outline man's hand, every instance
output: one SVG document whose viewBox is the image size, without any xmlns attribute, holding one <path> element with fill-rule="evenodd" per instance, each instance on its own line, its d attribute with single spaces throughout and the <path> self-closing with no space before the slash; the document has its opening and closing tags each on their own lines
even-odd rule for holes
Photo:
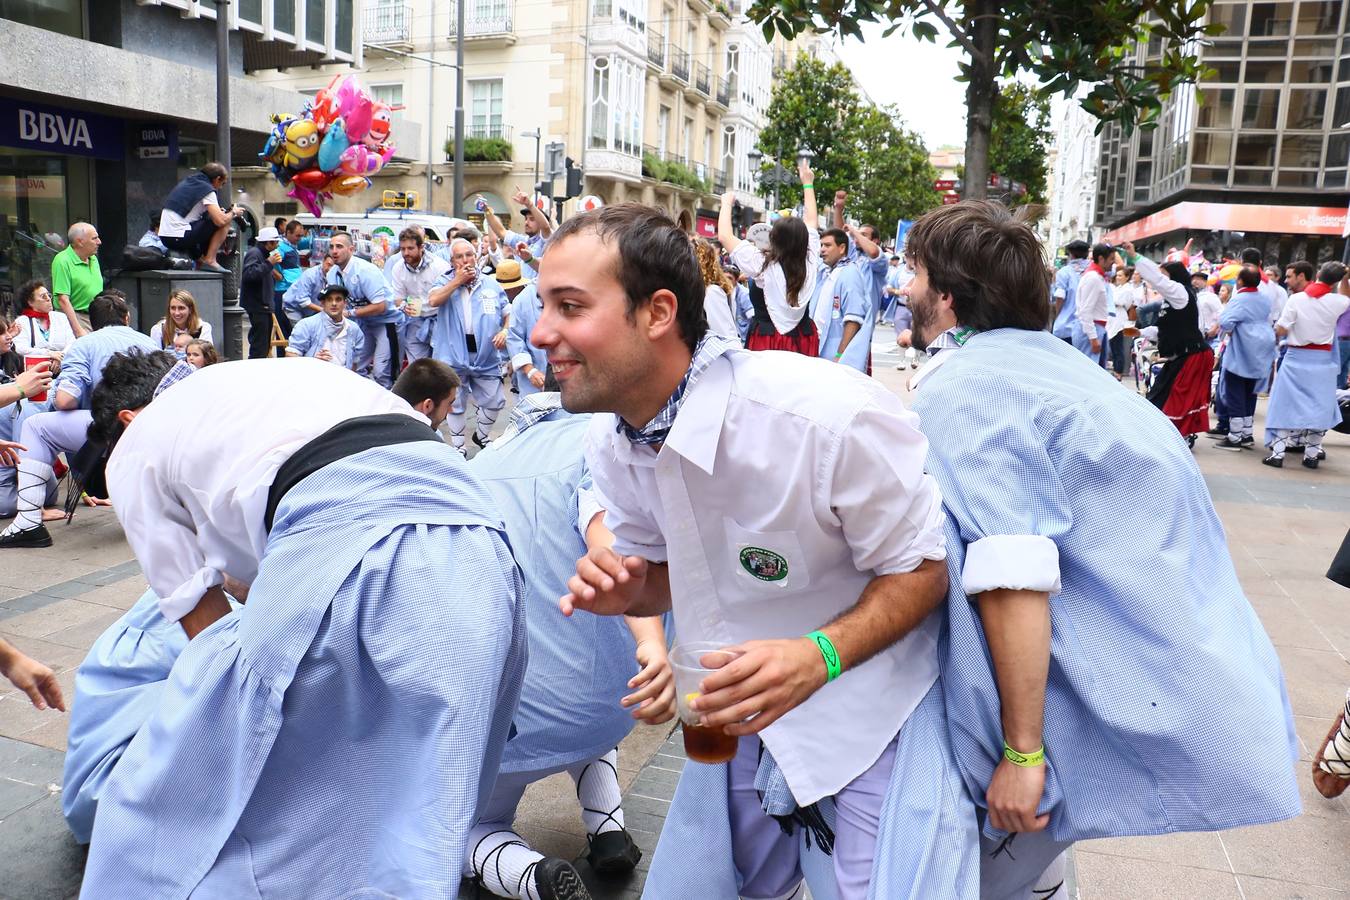
<svg viewBox="0 0 1350 900">
<path fill-rule="evenodd" d="M 692 710 L 701 713 L 702 723 L 710 727 L 723 726 L 727 734 L 737 736 L 756 734 L 802 703 L 827 682 L 828 673 L 819 648 L 807 637 L 787 640 L 755 640 L 723 649 L 740 655 L 704 679 L 700 687 L 701 694 L 690 703 Z"/>
<path fill-rule="evenodd" d="M 569 579 L 567 585 L 569 593 L 560 599 L 560 608 L 564 615 L 570 616 L 579 609 L 598 615 L 621 615 L 626 613 L 645 585 L 649 566 L 647 560 L 635 556 L 621 557 L 610 549 L 597 547 L 578 560 L 576 565 L 577 573 Z"/>
<path fill-rule="evenodd" d="M 546 380 L 545 373 L 536 367 L 527 374 L 527 378 L 532 385 L 538 389 L 543 390 Z"/>
<path fill-rule="evenodd" d="M 657 640 L 645 640 L 637 644 L 635 657 L 641 668 L 640 672 L 628 682 L 628 687 L 635 692 L 622 699 L 621 705 L 630 709 L 633 717 L 649 724 L 658 724 L 671 720 L 675 713 L 675 692 L 672 674 L 665 645 Z"/>
<path fill-rule="evenodd" d="M 798 162 L 798 173 L 800 181 L 804 185 L 814 185 L 814 172 L 804 159 Z"/>
<path fill-rule="evenodd" d="M 530 207 L 531 203 L 529 196 L 517 185 L 511 199 L 517 206 Z"/>
<path fill-rule="evenodd" d="M 507 333 L 505 328 L 494 335 L 492 339 L 492 343 L 495 348 L 499 350 L 503 350 L 506 348 L 507 338 Z"/>
<path fill-rule="evenodd" d="M 218 585 L 208 589 L 195 607 L 178 621 L 190 640 L 218 620 L 229 614 L 231 610 L 222 586 Z"/>
<path fill-rule="evenodd" d="M 315 358 L 319 360 L 330 362 L 334 359 L 332 353 L 329 349 L 325 348 L 320 350 L 315 354 Z"/>
<path fill-rule="evenodd" d="M 16 320 L 8 326 L 6 333 L 6 339 L 11 341 L 17 337 L 21 329 L 21 324 Z"/>
<path fill-rule="evenodd" d="M 1101 344 L 1100 340 L 1095 337 L 1090 339 L 1091 352 L 1095 353 L 1099 353 L 1101 348 Z"/>
<path fill-rule="evenodd" d="M 533 258 L 532 254 L 527 245 L 522 242 L 512 249 L 518 259 L 523 263 L 528 264 Z"/>
<path fill-rule="evenodd" d="M 1022 833 L 1042 831 L 1048 824 L 1050 815 L 1037 816 L 1037 809 L 1044 791 L 1045 779 L 1045 764 L 1032 767 L 1017 766 L 1005 758 L 1001 760 L 995 771 L 986 795 L 990 823 L 1001 831 Z"/>
<path fill-rule="evenodd" d="M 734 207 L 736 196 L 734 191 L 726 191 L 721 196 L 721 206 L 725 208 L 730 208 Z"/>
<path fill-rule="evenodd" d="M 0 672 L 17 688 L 26 694 L 36 709 L 44 710 L 50 707 L 64 712 L 66 709 L 61 688 L 52 669 L 24 654 L 0 639 Z"/>
<path fill-rule="evenodd" d="M 48 389 L 53 381 L 51 370 L 52 363 L 47 361 L 38 364 L 15 376 L 15 382 L 27 397 L 31 397 Z"/>
<path fill-rule="evenodd" d="M 15 467 L 19 464 L 19 451 L 26 452 L 28 448 L 23 445 L 13 441 L 0 440 L 0 465 Z"/>
</svg>

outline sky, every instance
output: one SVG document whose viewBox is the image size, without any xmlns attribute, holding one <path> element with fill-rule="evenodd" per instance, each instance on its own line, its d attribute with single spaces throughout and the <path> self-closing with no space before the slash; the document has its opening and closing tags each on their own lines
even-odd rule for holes
<svg viewBox="0 0 1350 900">
<path fill-rule="evenodd" d="M 880 105 L 897 104 L 908 127 L 921 135 L 930 151 L 946 144 L 964 145 L 965 140 L 965 85 L 954 80 L 958 76 L 962 50 L 945 47 L 940 36 L 937 44 L 919 41 L 897 33 L 888 38 L 882 36 L 883 25 L 864 25 L 864 42 L 848 37 L 838 48 L 841 57 L 873 100 Z"/>
</svg>

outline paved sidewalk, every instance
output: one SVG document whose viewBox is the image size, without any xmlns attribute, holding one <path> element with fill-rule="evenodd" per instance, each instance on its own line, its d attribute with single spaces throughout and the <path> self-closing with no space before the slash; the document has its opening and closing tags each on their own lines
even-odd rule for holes
<svg viewBox="0 0 1350 900">
<path fill-rule="evenodd" d="M 1257 453 L 1215 451 L 1204 438 L 1194 452 L 1226 528 L 1239 576 L 1281 655 L 1303 750 L 1298 776 L 1304 792 L 1305 814 L 1291 822 L 1224 833 L 1088 842 L 1076 850 L 1074 883 L 1080 900 L 1229 900 L 1319 900 L 1346 895 L 1341 886 L 1350 884 L 1350 809 L 1343 800 L 1325 801 L 1311 789 L 1307 763 L 1340 706 L 1350 679 L 1350 622 L 1343 616 L 1350 594 L 1322 576 L 1350 521 L 1350 436 L 1331 435 L 1326 444 L 1328 459 L 1317 472 L 1305 470 L 1292 459 L 1282 471 L 1262 467 Z M 55 547 L 0 555 L 0 635 L 55 668 L 68 698 L 73 695 L 73 672 L 96 637 L 139 597 L 146 587 L 111 511 L 81 509 L 72 526 L 54 525 Z M 85 853 L 70 837 L 58 810 L 67 715 L 36 711 L 6 684 L 0 694 L 0 900 L 57 900 L 76 895 Z M 640 725 L 621 747 L 619 768 L 629 823 L 646 856 L 633 879 L 599 884 L 582 867 L 599 900 L 636 900 L 683 760 L 679 733 Z M 584 854 L 585 840 L 570 779 L 559 774 L 530 788 L 521 807 L 519 830 L 542 852 L 574 859 Z M 875 339 L 876 377 L 901 394 L 909 374 L 895 371 L 891 331 L 882 328 Z M 1215 766 L 1239 765 L 1243 753 L 1272 752 L 1272 748 L 1215 747 Z M 1147 485 L 1140 485 L 1139 503 L 1148 504 Z M 462 897 L 478 897 L 477 888 L 467 887 Z"/>
</svg>

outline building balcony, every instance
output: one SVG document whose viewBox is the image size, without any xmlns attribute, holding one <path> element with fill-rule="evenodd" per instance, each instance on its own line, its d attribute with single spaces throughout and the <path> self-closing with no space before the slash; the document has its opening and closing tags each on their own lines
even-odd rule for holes
<svg viewBox="0 0 1350 900">
<path fill-rule="evenodd" d="M 710 69 L 705 63 L 696 63 L 694 67 L 694 86 L 697 91 L 706 97 L 711 95 L 711 86 L 712 78 Z"/>
<path fill-rule="evenodd" d="M 689 8 L 694 12 L 700 14 L 705 14 L 711 12 L 713 8 L 713 0 L 687 0 Z"/>
<path fill-rule="evenodd" d="M 363 18 L 363 37 L 367 50 L 374 52 L 385 50 L 411 50 L 413 45 L 412 40 L 412 28 L 413 18 L 411 4 L 374 6 L 366 9 Z"/>
<path fill-rule="evenodd" d="M 726 31 L 730 26 L 732 21 L 731 12 L 728 6 L 721 0 L 715 0 L 713 9 L 709 16 L 709 22 L 712 27 L 719 31 Z"/>
<path fill-rule="evenodd" d="M 517 39 L 514 28 L 512 3 L 501 0 L 478 1 L 467 3 L 464 24 L 464 34 L 466 42 L 478 42 L 488 46 L 508 46 L 514 44 Z M 458 27 L 457 9 L 451 6 L 449 36 L 452 42 L 456 39 Z"/>
<path fill-rule="evenodd" d="M 490 124 L 467 125 L 465 129 L 465 164 L 503 173 L 509 172 L 514 166 L 513 126 L 494 122 Z M 449 125 L 446 130 L 445 152 L 446 162 L 452 163 L 454 159 L 454 127 Z"/>
<path fill-rule="evenodd" d="M 609 148 L 592 148 L 585 151 L 584 166 L 587 179 L 607 179 L 638 183 L 643 176 L 642 161 L 638 156 Z"/>
<path fill-rule="evenodd" d="M 725 110 L 730 108 L 731 100 L 735 90 L 734 83 L 725 78 L 718 77 L 715 82 L 716 88 L 713 98 L 714 102 Z"/>
<path fill-rule="evenodd" d="M 655 29 L 649 29 L 647 40 L 647 60 L 650 68 L 659 73 L 664 72 L 667 56 L 666 39 L 663 33 Z"/>
<path fill-rule="evenodd" d="M 714 169 L 712 172 L 712 184 L 714 194 L 720 195 L 727 190 L 727 180 L 725 171 L 721 169 Z"/>
<path fill-rule="evenodd" d="M 664 70 L 659 75 L 660 80 L 663 85 L 673 88 L 683 88 L 689 84 L 689 53 L 683 49 L 668 43 L 665 47 L 666 63 Z"/>
</svg>

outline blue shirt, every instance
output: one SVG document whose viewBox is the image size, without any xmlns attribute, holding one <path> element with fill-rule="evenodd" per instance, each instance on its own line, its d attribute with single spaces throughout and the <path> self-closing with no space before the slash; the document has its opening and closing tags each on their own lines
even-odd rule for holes
<svg viewBox="0 0 1350 900">
<path fill-rule="evenodd" d="M 384 312 L 359 319 L 363 326 L 384 323 L 402 324 L 404 317 L 397 305 L 381 270 L 370 262 L 353 256 L 344 271 L 334 265 L 328 273 L 327 284 L 343 284 L 350 293 L 349 308 L 358 308 L 364 305 L 385 302 L 387 306 Z"/>
<path fill-rule="evenodd" d="M 315 265 L 305 269 L 295 282 L 283 293 L 283 307 L 288 311 L 292 311 L 304 316 L 312 314 L 313 310 L 308 309 L 308 304 L 319 305 L 319 297 L 327 281 L 322 265 Z"/>
<path fill-rule="evenodd" d="M 336 334 L 336 328 L 327 314 L 320 312 L 306 317 L 296 324 L 291 333 L 287 349 L 295 352 L 302 356 L 313 357 L 324 347 L 331 334 Z M 342 324 L 346 331 L 346 348 L 345 359 L 334 360 L 336 363 L 350 369 L 354 366 L 364 346 L 364 334 L 354 319 L 344 319 Z"/>
<path fill-rule="evenodd" d="M 501 330 L 510 307 L 504 291 L 492 276 L 480 274 L 472 285 L 457 288 L 443 306 L 443 310 L 435 318 L 432 333 L 432 356 L 452 366 L 460 373 L 484 377 L 495 376 L 501 371 L 498 353 L 491 340 Z M 477 349 L 471 354 L 467 349 L 463 304 L 470 304 L 472 329 Z M 454 271 L 448 271 L 433 284 L 433 289 L 446 285 L 454 279 Z"/>
<path fill-rule="evenodd" d="M 521 370 L 526 361 L 542 372 L 547 370 L 547 353 L 531 344 L 528 338 L 542 311 L 542 304 L 539 299 L 534 284 L 529 284 L 511 302 L 510 320 L 507 337 L 507 352 L 514 369 L 513 376 L 518 390 L 522 397 L 539 391 Z"/>
<path fill-rule="evenodd" d="M 53 386 L 53 390 L 64 392 L 79 402 L 79 408 L 89 410 L 93 389 L 100 383 L 104 367 L 115 354 L 136 348 L 148 353 L 162 349 L 151 338 L 127 326 L 106 326 L 78 338 L 67 347 L 62 362 L 60 375 Z"/>
<path fill-rule="evenodd" d="M 733 300 L 734 306 L 734 318 L 742 343 L 746 340 L 754 315 L 753 307 L 748 286 L 738 281 L 735 287 Z"/>
<path fill-rule="evenodd" d="M 1076 306 L 1075 297 L 1079 278 L 1090 263 L 1087 259 L 1072 259 L 1058 270 L 1053 281 L 1052 299 L 1056 299 L 1063 295 L 1063 304 L 1059 313 L 1055 318 L 1052 330 L 1054 336 L 1062 338 L 1072 337 Z"/>
<path fill-rule="evenodd" d="M 1052 631 L 1043 734 L 1048 768 L 1040 812 L 1051 815 L 1047 833 L 1055 841 L 1231 828 L 1291 817 L 1299 812 L 1299 791 L 1293 773 L 1298 747 L 1278 656 L 1238 582 L 1224 532 L 1194 458 L 1172 423 L 1141 396 L 1118 385 L 1089 359 L 1043 331 L 1003 329 L 973 335 L 962 347 L 942 351 L 918 387 L 915 406 L 929 441 L 928 470 L 940 486 L 948 521 L 948 563 L 951 588 L 939 656 L 953 748 L 972 797 L 981 807 L 1004 746 L 1000 699 L 974 596 L 998 588 L 1048 591 Z M 1261 747 L 1236 766 L 1215 766 L 1215 747 Z M 1149 504 L 1131 504 L 1146 484 Z"/>
<path fill-rule="evenodd" d="M 282 261 L 274 267 L 282 276 L 280 281 L 274 283 L 274 292 L 282 294 L 301 277 L 303 271 L 298 250 L 283 237 L 279 242 L 277 249 L 282 255 Z"/>
<path fill-rule="evenodd" d="M 1220 331 L 1230 333 L 1221 364 L 1222 370 L 1241 377 L 1259 379 L 1269 375 L 1276 351 L 1276 338 L 1270 323 L 1270 300 L 1258 290 L 1239 290 L 1222 310 L 1220 317 Z"/>
<path fill-rule="evenodd" d="M 554 409 L 543 416 L 512 416 L 515 434 L 504 436 L 469 462 L 469 470 L 487 488 L 501 517 L 524 580 L 529 656 L 520 702 L 513 720 L 516 733 L 507 743 L 500 769 L 505 773 L 560 768 L 596 758 L 618 745 L 635 723 L 619 701 L 628 693 L 627 680 L 636 674 L 635 642 L 623 618 L 579 614 L 567 619 L 558 611 L 557 596 L 586 549 L 580 528 L 598 510 L 583 495 L 590 482 L 582 445 L 591 416 L 568 414 L 560 408 L 557 394 L 540 394 Z"/>
<path fill-rule="evenodd" d="M 508 230 L 503 237 L 503 242 L 514 249 L 522 244 L 526 246 L 535 259 L 541 259 L 545 252 L 548 240 L 538 233 L 528 237 L 524 234 Z M 532 281 L 538 278 L 538 272 L 528 263 L 521 261 L 521 267 L 522 275 L 528 280 Z"/>
<path fill-rule="evenodd" d="M 824 359 L 835 360 L 843 337 L 843 327 L 846 322 L 854 322 L 860 326 L 838 361 L 860 371 L 866 370 L 875 318 L 874 293 L 867 270 L 842 261 L 837 267 L 839 271 L 833 283 L 833 297 L 819 296 L 817 303 L 829 303 L 831 307 L 818 354 Z M 818 289 L 823 289 L 826 281 L 825 271 L 817 280 Z"/>
</svg>

